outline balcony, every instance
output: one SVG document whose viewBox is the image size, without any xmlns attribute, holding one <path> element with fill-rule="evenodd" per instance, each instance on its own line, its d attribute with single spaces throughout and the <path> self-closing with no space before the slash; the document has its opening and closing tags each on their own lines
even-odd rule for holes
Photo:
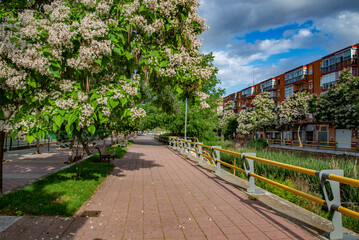
<svg viewBox="0 0 359 240">
<path fill-rule="evenodd" d="M 287 80 L 285 80 L 285 85 L 288 85 L 302 80 L 306 80 L 307 78 L 306 74 L 305 76 L 301 75 L 303 76 L 296 76 L 298 77 L 291 78 Z"/>
<path fill-rule="evenodd" d="M 333 64 L 324 67 L 323 65 L 321 68 L 322 73 L 325 73 L 333 71 L 344 68 L 351 65 L 355 65 L 359 63 L 358 62 L 356 58 L 351 58 L 353 59 L 350 59 L 342 61 L 335 63 L 331 63 Z"/>
<path fill-rule="evenodd" d="M 276 84 L 273 85 L 261 88 L 261 92 L 271 91 L 272 90 L 276 90 L 277 86 Z"/>
<path fill-rule="evenodd" d="M 322 85 L 322 89 L 328 89 L 332 87 L 336 84 L 337 81 L 333 81 L 333 82 L 326 83 Z"/>
</svg>

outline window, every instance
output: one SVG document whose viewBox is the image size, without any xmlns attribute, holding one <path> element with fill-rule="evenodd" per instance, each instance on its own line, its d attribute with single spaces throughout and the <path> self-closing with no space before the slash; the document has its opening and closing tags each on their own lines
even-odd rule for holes
<svg viewBox="0 0 359 240">
<path fill-rule="evenodd" d="M 280 79 L 278 79 L 278 85 L 280 85 Z"/>
<path fill-rule="evenodd" d="M 276 87 L 276 83 L 275 79 L 272 79 L 261 83 L 260 86 L 260 91 L 263 92 L 275 89 Z"/>
<path fill-rule="evenodd" d="M 324 75 L 323 76 L 320 82 L 320 86 L 324 89 L 332 88 L 331 87 L 335 84 L 339 77 L 339 72 L 341 71 L 336 71 L 338 72 L 334 72 Z"/>
<path fill-rule="evenodd" d="M 312 75 L 313 73 L 313 71 L 312 66 L 310 66 L 308 71 L 308 75 Z"/>
<path fill-rule="evenodd" d="M 313 89 L 313 83 L 311 81 L 309 84 L 309 89 Z"/>
<path fill-rule="evenodd" d="M 303 80 L 307 73 L 306 71 L 306 67 L 305 66 L 303 67 L 290 72 L 285 75 L 285 84 L 290 84 L 295 82 L 298 81 Z"/>
<path fill-rule="evenodd" d="M 285 98 L 286 98 L 292 95 L 293 93 L 293 85 L 289 85 L 291 86 L 286 86 L 285 89 Z"/>
</svg>

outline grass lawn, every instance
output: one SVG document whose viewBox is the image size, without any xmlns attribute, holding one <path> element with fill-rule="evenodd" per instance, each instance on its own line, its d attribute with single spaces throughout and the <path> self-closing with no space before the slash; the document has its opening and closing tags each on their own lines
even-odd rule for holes
<svg viewBox="0 0 359 240">
<path fill-rule="evenodd" d="M 81 178 L 77 180 L 75 166 L 71 166 L 71 167 L 50 175 L 28 186 L 21 190 L 15 191 L 0 197 L 0 215 L 47 215 L 72 216 L 91 196 L 98 186 L 115 166 L 113 164 L 94 162 L 96 155 L 82 162 Z M 122 148 L 116 148 L 116 158 L 123 157 L 127 150 Z"/>
</svg>

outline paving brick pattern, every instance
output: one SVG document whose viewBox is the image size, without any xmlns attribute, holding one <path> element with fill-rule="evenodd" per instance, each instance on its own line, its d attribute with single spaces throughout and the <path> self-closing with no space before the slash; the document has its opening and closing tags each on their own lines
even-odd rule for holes
<svg viewBox="0 0 359 240">
<path fill-rule="evenodd" d="M 115 161 L 116 166 L 114 170 L 89 201 L 83 206 L 82 210 L 88 217 L 78 217 L 69 219 L 50 217 L 24 217 L 0 234 L 0 239 L 145 239 L 261 239 L 316 239 L 299 227 L 277 215 L 255 201 L 251 200 L 241 191 L 221 180 L 214 175 L 184 159 L 169 149 L 146 137 L 137 137 L 124 158 Z M 100 216 L 91 216 L 97 212 Z"/>
</svg>

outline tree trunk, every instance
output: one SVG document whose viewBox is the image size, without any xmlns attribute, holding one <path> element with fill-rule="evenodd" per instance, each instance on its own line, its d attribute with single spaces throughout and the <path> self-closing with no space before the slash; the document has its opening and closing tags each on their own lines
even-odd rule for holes
<svg viewBox="0 0 359 240">
<path fill-rule="evenodd" d="M 297 132 L 299 143 L 299 147 L 303 147 L 302 144 L 300 135 L 300 131 L 302 123 L 300 125 L 299 123 L 298 132 Z"/>
<path fill-rule="evenodd" d="M 5 132 L 1 131 L 0 132 L 0 162 L 1 160 L 0 167 L 0 194 L 4 193 L 3 192 L 3 163 L 4 150 L 5 136 Z"/>
<path fill-rule="evenodd" d="M 36 139 L 36 150 L 35 154 L 41 154 L 40 151 L 40 139 Z"/>
<path fill-rule="evenodd" d="M 67 162 L 68 164 L 73 162 L 73 155 L 74 147 L 75 139 L 75 135 L 72 139 L 70 146 L 70 149 L 69 149 Z"/>
<path fill-rule="evenodd" d="M 82 144 L 83 148 L 88 156 L 92 155 L 91 154 L 91 152 L 89 150 L 88 146 L 82 137 L 80 133 L 76 131 L 76 133 L 75 133 L 77 137 L 81 144 Z"/>
<path fill-rule="evenodd" d="M 112 130 L 111 132 L 111 145 L 115 144 L 114 143 L 114 138 Z"/>
</svg>

